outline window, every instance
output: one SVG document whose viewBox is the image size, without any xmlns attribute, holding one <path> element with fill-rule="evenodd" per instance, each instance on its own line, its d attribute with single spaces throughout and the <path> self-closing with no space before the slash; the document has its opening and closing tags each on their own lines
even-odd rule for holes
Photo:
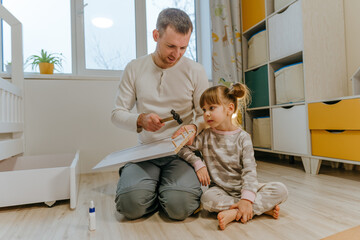
<svg viewBox="0 0 360 240">
<path fill-rule="evenodd" d="M 152 32 L 156 27 L 156 23 L 158 14 L 165 8 L 178 8 L 186 12 L 189 16 L 193 24 L 193 32 L 190 39 L 189 44 L 186 51 L 184 55 L 185 56 L 197 62 L 196 40 L 195 7 L 195 0 L 147 0 L 146 3 L 147 28 L 147 42 L 148 54 L 154 52 L 156 47 L 156 42 L 154 42 Z"/>
<path fill-rule="evenodd" d="M 91 0 L 3 0 L 3 4 L 23 25 L 24 62 L 31 55 L 40 53 L 41 49 L 54 53 L 61 53 L 65 58 L 62 73 L 76 75 L 119 76 L 126 65 L 131 60 L 149 53 L 154 52 L 156 44 L 152 37 L 152 32 L 155 28 L 158 14 L 162 9 L 169 7 L 179 8 L 188 13 L 193 22 L 194 29 L 185 56 L 202 63 L 207 67 L 212 66 L 205 61 L 210 55 L 210 17 L 208 1 L 192 0 L 106 0 L 99 1 Z M 2 28 L 3 44 L 3 65 L 11 60 L 10 28 L 4 23 Z M 31 66 L 25 66 L 25 72 L 38 72 L 38 70 L 32 70 Z M 206 29 L 202 28 L 203 24 Z"/>
<path fill-rule="evenodd" d="M 34 0 L 30 1 L 26 0 L 3 0 L 3 6 L 7 8 L 22 24 L 23 34 L 23 50 L 24 62 L 29 55 L 39 54 L 42 48 L 48 52 L 61 53 L 64 55 L 65 59 L 63 63 L 63 73 L 71 73 L 72 60 L 71 49 L 71 29 L 70 6 L 70 1 L 46 0 Z M 3 24 L 3 64 L 11 60 L 10 28 L 7 24 Z M 24 71 L 29 72 L 33 71 L 30 66 L 25 65 Z"/>
<path fill-rule="evenodd" d="M 85 55 L 85 68 L 88 69 L 115 70 L 123 70 L 128 62 L 136 57 L 135 24 L 135 8 L 133 0 L 105 0 L 101 1 L 93 0 L 86 0 L 84 9 Z"/>
</svg>

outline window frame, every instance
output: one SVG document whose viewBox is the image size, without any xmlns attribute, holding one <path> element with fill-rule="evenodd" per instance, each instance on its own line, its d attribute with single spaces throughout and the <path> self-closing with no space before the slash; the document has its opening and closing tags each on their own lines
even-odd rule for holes
<svg viewBox="0 0 360 240">
<path fill-rule="evenodd" d="M 47 75 L 45 79 L 84 79 L 88 77 L 91 79 L 102 77 L 105 79 L 116 77 L 117 78 L 122 75 L 123 70 L 104 70 L 86 69 L 85 57 L 84 18 L 84 0 L 70 0 L 71 15 L 71 47 L 72 69 L 72 73 L 55 73 L 51 76 Z M 199 63 L 203 64 L 207 72 L 208 76 L 211 76 L 211 52 L 209 52 L 211 43 L 211 29 L 210 22 L 209 1 L 194 0 L 195 2 L 195 7 L 196 31 L 191 34 L 196 34 L 197 48 L 196 52 Z M 146 0 L 134 0 L 135 10 L 136 58 L 147 54 L 147 35 L 146 12 Z M 26 78 L 45 78 L 37 73 L 28 72 L 24 74 Z M 0 34 L 2 34 L 2 24 L 0 27 Z M 3 59 L 1 56 L 0 64 L 2 64 Z M 2 44 L 2 38 L 0 38 L 0 44 Z M 2 56 L 2 50 L 0 47 L 0 53 Z"/>
<path fill-rule="evenodd" d="M 72 49 L 73 67 L 72 65 L 73 75 L 80 75 L 87 76 L 85 75 L 100 76 L 120 76 L 124 70 L 98 70 L 86 69 L 85 60 L 84 24 L 83 11 L 84 13 L 84 0 L 71 0 L 72 4 L 72 46 L 76 46 Z M 205 1 L 195 0 L 196 30 L 193 34 L 196 34 L 197 44 L 197 50 L 198 62 L 203 64 L 205 66 L 211 66 L 211 53 L 203 48 L 210 49 L 211 40 L 209 40 L 211 36 L 210 31 L 210 22 L 209 1 Z M 146 0 L 134 0 L 135 10 L 136 56 L 137 58 L 147 54 L 147 45 Z M 211 76 L 211 68 L 206 69 L 208 76 Z"/>
<path fill-rule="evenodd" d="M 3 46 L 3 21 L 4 21 L 1 17 L 0 32 L 1 35 L 0 40 L 0 56 L 1 56 L 0 60 L 1 68 L 2 72 L 5 72 L 4 61 Z M 1 3 L 2 5 L 2 0 Z"/>
<path fill-rule="evenodd" d="M 84 0 L 71 0 L 72 12 L 72 18 L 71 22 L 72 30 L 72 46 L 76 46 L 72 48 L 72 59 L 76 59 L 73 62 L 72 69 L 73 75 L 78 75 L 85 76 L 89 75 L 94 76 L 120 76 L 124 70 L 104 70 L 86 69 L 85 54 L 85 43 L 84 12 L 84 8 L 86 7 L 84 4 Z M 146 30 L 146 0 L 134 0 L 135 8 L 135 18 L 136 50 L 136 57 L 138 57 L 146 54 L 147 47 Z"/>
</svg>

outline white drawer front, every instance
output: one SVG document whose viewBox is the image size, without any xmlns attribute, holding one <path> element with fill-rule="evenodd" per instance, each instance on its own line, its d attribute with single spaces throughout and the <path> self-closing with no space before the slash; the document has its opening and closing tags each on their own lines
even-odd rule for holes
<svg viewBox="0 0 360 240">
<path fill-rule="evenodd" d="M 279 58 L 284 57 L 303 50 L 303 42 L 302 19 L 302 12 L 301 1 L 298 1 L 288 7 L 284 12 L 277 14 L 269 18 L 269 40 L 270 56 L 270 60 L 274 60 Z"/>
<path fill-rule="evenodd" d="M 272 109 L 273 119 L 273 136 L 274 150 L 292 153 L 303 154 L 308 154 L 307 134 L 306 125 L 306 110 L 304 104 L 299 106 L 294 106 L 288 109 L 282 108 L 278 108 Z"/>
<path fill-rule="evenodd" d="M 76 206 L 79 187 L 78 169 L 79 165 L 79 152 L 77 152 L 74 158 L 74 154 L 57 154 L 51 155 L 25 156 L 15 157 L 0 161 L 0 207 L 28 204 L 42 202 L 48 202 L 66 199 L 70 199 L 70 208 L 74 209 Z"/>
</svg>

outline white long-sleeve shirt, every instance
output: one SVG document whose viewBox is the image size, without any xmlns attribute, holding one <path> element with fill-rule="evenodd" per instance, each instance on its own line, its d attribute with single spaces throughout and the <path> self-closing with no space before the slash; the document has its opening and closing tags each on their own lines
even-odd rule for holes
<svg viewBox="0 0 360 240">
<path fill-rule="evenodd" d="M 119 87 L 115 102 L 115 106 L 112 112 L 112 122 L 117 126 L 132 131 L 136 131 L 137 127 L 137 119 L 140 113 L 157 113 L 162 119 L 173 115 L 169 112 L 173 109 L 179 114 L 184 124 L 193 124 L 198 125 L 202 121 L 202 110 L 198 103 L 201 95 L 209 86 L 207 77 L 203 66 L 183 56 L 173 67 L 166 69 L 159 68 L 153 61 L 151 55 L 147 55 L 130 62 L 125 69 Z M 172 136 L 175 131 L 179 128 L 179 124 L 175 121 L 165 122 L 165 126 L 156 132 L 143 131 L 139 133 L 139 143 L 147 143 Z M 137 113 L 130 112 L 136 103 Z"/>
</svg>

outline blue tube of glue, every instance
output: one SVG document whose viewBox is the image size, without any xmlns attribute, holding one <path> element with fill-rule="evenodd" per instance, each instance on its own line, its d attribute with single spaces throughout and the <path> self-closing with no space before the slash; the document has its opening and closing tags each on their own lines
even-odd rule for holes
<svg viewBox="0 0 360 240">
<path fill-rule="evenodd" d="M 89 212 L 89 229 L 90 231 L 94 231 L 96 228 L 96 220 L 95 209 L 94 202 L 92 201 L 90 201 Z"/>
</svg>

